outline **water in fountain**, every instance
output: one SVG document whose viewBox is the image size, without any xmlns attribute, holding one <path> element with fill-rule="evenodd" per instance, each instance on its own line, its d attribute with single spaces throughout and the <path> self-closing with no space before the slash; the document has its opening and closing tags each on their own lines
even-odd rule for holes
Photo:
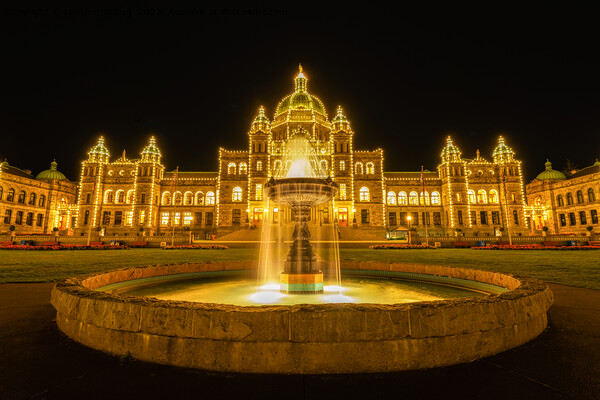
<svg viewBox="0 0 600 400">
<path fill-rule="evenodd" d="M 311 223 L 311 214 L 317 214 L 314 207 L 329 202 L 337 192 L 337 186 L 328 175 L 325 158 L 311 142 L 307 133 L 300 129 L 284 144 L 282 158 L 270 181 L 265 186 L 264 198 L 268 200 L 266 209 L 288 207 L 293 222 L 283 224 L 288 212 L 280 214 L 280 221 L 272 221 L 267 217 L 263 223 L 260 255 L 259 260 L 258 291 L 255 297 L 270 297 L 278 289 L 285 294 L 312 293 L 326 292 L 329 301 L 344 302 L 352 300 L 342 294 L 337 226 L 327 221 L 324 228 L 319 214 L 319 224 Z M 283 242 L 292 239 L 292 245 L 288 248 Z M 318 245 L 316 250 L 311 242 L 311 238 Z M 323 274 L 326 278 L 327 282 L 323 282 Z M 273 215 L 267 211 L 266 216 Z"/>
</svg>

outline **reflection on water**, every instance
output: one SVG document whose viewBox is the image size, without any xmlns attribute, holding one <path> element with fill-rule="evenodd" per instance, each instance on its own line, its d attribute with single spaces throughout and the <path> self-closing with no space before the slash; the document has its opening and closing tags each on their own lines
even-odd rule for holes
<svg viewBox="0 0 600 400">
<path fill-rule="evenodd" d="M 284 294 L 279 292 L 279 285 L 275 283 L 257 287 L 256 281 L 244 280 L 234 280 L 221 278 L 201 279 L 169 282 L 123 290 L 119 292 L 132 295 L 152 297 L 165 300 L 173 300 L 241 305 L 276 305 L 336 303 L 370 303 L 391 304 L 449 299 L 459 297 L 486 296 L 483 294 L 461 288 L 418 282 L 400 280 L 396 279 L 348 277 L 344 278 L 343 287 L 335 286 L 326 286 L 323 294 Z"/>
</svg>

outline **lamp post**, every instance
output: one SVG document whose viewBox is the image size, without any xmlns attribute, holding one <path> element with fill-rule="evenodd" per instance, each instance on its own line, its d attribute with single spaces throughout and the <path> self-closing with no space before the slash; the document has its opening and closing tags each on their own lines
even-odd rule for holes
<svg viewBox="0 0 600 400">
<path fill-rule="evenodd" d="M 411 226 L 411 222 L 412 218 L 410 215 L 406 217 L 406 218 L 408 222 L 408 227 L 410 231 Z"/>
<path fill-rule="evenodd" d="M 408 244 L 412 244 L 412 239 L 411 226 L 411 222 L 412 218 L 409 214 L 406 218 L 406 219 L 408 222 L 408 230 L 409 228 L 408 235 Z"/>
</svg>

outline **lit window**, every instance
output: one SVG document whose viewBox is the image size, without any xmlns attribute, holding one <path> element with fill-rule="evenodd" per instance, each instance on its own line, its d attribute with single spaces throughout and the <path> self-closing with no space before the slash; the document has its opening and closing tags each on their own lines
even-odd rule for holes
<svg viewBox="0 0 600 400">
<path fill-rule="evenodd" d="M 256 164 L 256 170 L 258 171 L 262 171 L 262 161 L 257 161 Z"/>
<path fill-rule="evenodd" d="M 126 203 L 129 204 L 130 204 L 134 202 L 134 190 L 130 190 L 127 192 L 127 196 Z"/>
<path fill-rule="evenodd" d="M 359 192 L 360 196 L 360 201 L 362 201 L 366 202 L 370 201 L 370 193 L 368 188 L 366 187 L 361 187 Z"/>
<path fill-rule="evenodd" d="M 204 193 L 200 191 L 195 193 L 197 194 L 195 195 L 196 199 L 196 205 L 203 205 L 204 203 Z"/>
<path fill-rule="evenodd" d="M 189 191 L 184 194 L 184 205 L 193 205 L 193 203 L 194 197 L 192 192 Z"/>
<path fill-rule="evenodd" d="M 347 193 L 346 190 L 346 184 L 340 184 L 339 195 L 339 199 L 342 200 L 346 200 Z"/>
<path fill-rule="evenodd" d="M 169 218 L 170 216 L 168 212 L 164 212 L 162 213 L 161 214 L 161 224 L 162 226 L 166 226 L 169 225 Z"/>
<path fill-rule="evenodd" d="M 387 204 L 390 205 L 396 205 L 396 193 L 393 191 L 389 191 L 387 194 Z"/>
<path fill-rule="evenodd" d="M 180 222 L 181 216 L 181 214 L 179 212 L 175 212 L 174 214 L 173 212 L 173 225 L 175 226 L 179 226 L 181 221 Z"/>
<path fill-rule="evenodd" d="M 125 201 L 125 194 L 123 190 L 118 190 L 116 194 L 116 203 L 124 203 Z"/>
<path fill-rule="evenodd" d="M 420 195 L 420 204 L 422 205 L 424 204 L 428 205 L 430 204 L 429 193 L 427 192 L 421 192 Z"/>
<path fill-rule="evenodd" d="M 262 184 L 256 184 L 255 189 L 255 200 L 259 200 L 258 201 L 262 200 Z"/>
<path fill-rule="evenodd" d="M 192 213 L 190 212 L 184 212 L 183 223 L 183 225 L 188 226 L 192 224 L 193 218 Z"/>
<path fill-rule="evenodd" d="M 498 192 L 495 190 L 493 189 L 489 191 L 489 197 L 488 199 L 490 203 L 494 204 L 498 204 L 499 203 L 499 199 Z"/>
<path fill-rule="evenodd" d="M 366 174 L 374 174 L 374 164 L 372 162 L 368 162 L 366 165 Z"/>
<path fill-rule="evenodd" d="M 345 161 L 340 161 L 340 164 L 339 162 L 340 167 L 339 167 L 341 171 L 345 171 L 346 168 Z"/>
<path fill-rule="evenodd" d="M 144 224 L 146 219 L 146 212 L 145 210 L 141 210 L 139 216 L 139 224 Z"/>
<path fill-rule="evenodd" d="M 536 206 L 540 206 L 542 205 L 542 201 L 541 196 L 539 196 L 535 199 L 534 203 Z"/>
<path fill-rule="evenodd" d="M 481 189 L 477 191 L 477 202 L 481 204 L 487 203 L 487 195 L 485 190 Z"/>
<path fill-rule="evenodd" d="M 474 190 L 470 189 L 467 191 L 468 201 L 471 204 L 475 204 L 476 200 L 476 196 Z"/>
<path fill-rule="evenodd" d="M 403 191 L 398 193 L 398 204 L 401 205 L 407 205 L 408 203 L 408 198 L 406 192 Z"/>
<path fill-rule="evenodd" d="M 206 194 L 206 205 L 214 205 L 215 203 L 215 196 L 214 192 L 211 191 Z"/>
<path fill-rule="evenodd" d="M 182 203 L 182 197 L 183 199 L 182 193 L 178 191 L 178 192 L 175 193 L 173 197 L 174 197 L 174 204 L 177 205 L 181 205 Z"/>
<path fill-rule="evenodd" d="M 409 204 L 412 205 L 418 205 L 419 201 L 417 192 L 413 191 L 409 193 Z"/>
<path fill-rule="evenodd" d="M 104 202 L 107 203 L 112 203 L 113 201 L 113 191 L 111 190 L 107 190 L 105 193 Z"/>
<path fill-rule="evenodd" d="M 168 192 L 164 192 L 162 195 L 161 205 L 170 205 L 171 203 L 171 194 Z"/>
<path fill-rule="evenodd" d="M 244 175 L 247 174 L 247 164 L 245 163 L 240 163 L 239 166 L 239 173 Z"/>
<path fill-rule="evenodd" d="M 229 175 L 236 174 L 236 164 L 234 163 L 229 163 L 228 166 L 228 173 Z"/>
<path fill-rule="evenodd" d="M 360 162 L 359 162 L 355 164 L 355 173 L 361 175 L 364 173 L 363 164 Z"/>
<path fill-rule="evenodd" d="M 127 226 L 132 226 L 133 222 L 133 212 L 129 211 L 128 210 L 125 214 L 124 225 Z"/>
<path fill-rule="evenodd" d="M 440 200 L 440 196 L 439 192 L 435 191 L 431 193 L 431 204 L 434 205 L 440 205 L 441 201 Z"/>
<path fill-rule="evenodd" d="M 235 202 L 241 202 L 242 200 L 242 190 L 240 187 L 236 187 L 233 189 L 232 196 L 232 201 Z"/>
</svg>

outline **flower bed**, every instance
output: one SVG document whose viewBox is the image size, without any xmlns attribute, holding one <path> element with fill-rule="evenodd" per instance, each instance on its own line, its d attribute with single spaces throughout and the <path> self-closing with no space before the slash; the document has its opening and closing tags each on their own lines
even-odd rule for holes
<svg viewBox="0 0 600 400">
<path fill-rule="evenodd" d="M 369 248 L 374 249 L 434 249 L 436 248 L 432 246 L 422 245 L 400 244 L 376 244 L 378 245 L 373 245 L 369 246 Z"/>
<path fill-rule="evenodd" d="M 205 244 L 201 245 L 183 245 L 165 246 L 164 249 L 167 250 L 191 249 L 210 250 L 221 250 L 228 249 L 228 247 L 227 246 L 212 244 Z"/>
<path fill-rule="evenodd" d="M 600 246 L 545 246 L 537 244 L 531 244 L 527 245 L 493 245 L 481 247 L 472 247 L 472 249 L 477 250 L 600 250 Z"/>
<path fill-rule="evenodd" d="M 102 245 L 84 245 L 64 244 L 62 245 L 41 246 L 29 245 L 6 245 L 0 246 L 0 250 L 119 250 L 130 249 L 126 246 Z"/>
</svg>

